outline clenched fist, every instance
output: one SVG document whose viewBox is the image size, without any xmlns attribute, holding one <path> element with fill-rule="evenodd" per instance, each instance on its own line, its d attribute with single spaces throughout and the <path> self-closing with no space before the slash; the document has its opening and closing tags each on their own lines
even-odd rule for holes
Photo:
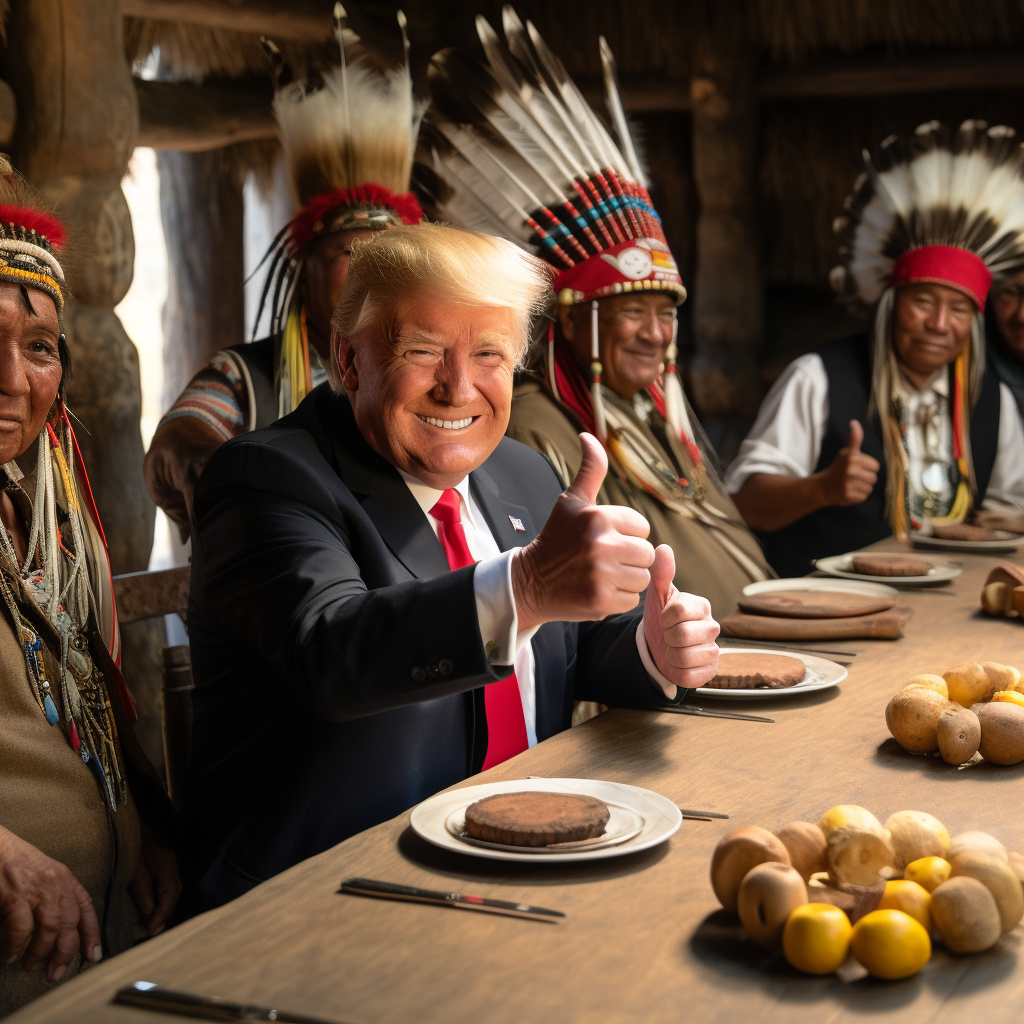
<svg viewBox="0 0 1024 1024">
<path fill-rule="evenodd" d="M 847 506 L 861 503 L 869 497 L 875 487 L 880 469 L 879 461 L 859 450 L 864 438 L 863 426 L 856 420 L 851 420 L 847 444 L 839 451 L 829 466 L 819 474 L 820 484 L 824 506 Z"/>
<path fill-rule="evenodd" d="M 635 608 L 650 582 L 649 568 L 654 561 L 654 549 L 647 539 L 650 528 L 645 518 L 631 508 L 595 504 L 607 467 L 607 456 L 602 446 L 591 434 L 580 434 L 583 451 L 582 463 L 573 483 L 558 499 L 543 529 L 532 542 L 515 554 L 512 560 L 512 582 L 520 631 L 550 621 L 593 621 Z"/>
<path fill-rule="evenodd" d="M 709 602 L 703 597 L 678 591 L 672 581 L 675 574 L 675 561 L 672 549 L 667 545 L 659 545 L 655 552 L 655 561 L 650 568 L 651 583 L 645 603 L 643 624 L 645 638 L 652 658 L 662 675 L 677 686 L 691 688 L 703 686 L 716 675 L 720 651 L 715 641 L 721 629 L 712 616 Z M 676 692 L 670 692 L 662 685 L 668 698 L 673 699 Z"/>
</svg>

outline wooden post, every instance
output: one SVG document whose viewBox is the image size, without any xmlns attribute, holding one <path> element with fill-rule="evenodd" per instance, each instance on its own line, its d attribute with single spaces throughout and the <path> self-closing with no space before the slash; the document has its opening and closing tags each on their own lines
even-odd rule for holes
<svg viewBox="0 0 1024 1024">
<path fill-rule="evenodd" d="M 730 458 L 761 397 L 755 363 L 762 327 L 762 286 L 756 217 L 757 53 L 747 28 L 730 15 L 729 6 L 707 10 L 705 33 L 700 41 L 691 86 L 694 178 L 700 206 L 696 234 L 696 266 L 692 312 L 696 354 L 691 370 L 691 384 L 696 405 L 723 457 Z"/>
<path fill-rule="evenodd" d="M 164 340 L 164 408 L 171 404 L 194 373 L 205 364 L 215 351 L 245 341 L 244 283 L 243 195 L 241 185 L 216 153 L 157 152 L 160 181 L 161 215 L 168 252 L 168 293 L 163 316 Z"/>
<path fill-rule="evenodd" d="M 12 156 L 17 167 L 44 194 L 66 226 L 70 237 L 68 275 L 74 299 L 65 310 L 66 335 L 75 365 L 68 404 L 84 425 L 79 436 L 109 543 L 113 572 L 122 573 L 146 569 L 152 544 L 155 510 L 149 499 L 142 479 L 141 390 L 137 352 L 113 310 L 128 290 L 133 276 L 134 242 L 130 213 L 120 186 L 138 133 L 138 107 L 130 69 L 125 57 L 120 4 L 108 0 L 21 0 L 11 9 L 8 27 L 7 74 L 16 96 L 18 113 Z M 162 760 L 159 712 L 159 647 L 163 642 L 162 622 L 129 625 L 123 632 L 123 669 L 140 708 L 139 737 L 157 765 Z"/>
</svg>

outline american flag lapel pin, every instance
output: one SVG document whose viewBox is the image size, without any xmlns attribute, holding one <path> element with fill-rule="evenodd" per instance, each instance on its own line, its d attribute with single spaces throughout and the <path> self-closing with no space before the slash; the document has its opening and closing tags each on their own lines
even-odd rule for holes
<svg viewBox="0 0 1024 1024">
<path fill-rule="evenodd" d="M 522 520 L 509 515 L 508 517 L 514 530 L 518 532 L 525 532 L 525 527 Z"/>
</svg>

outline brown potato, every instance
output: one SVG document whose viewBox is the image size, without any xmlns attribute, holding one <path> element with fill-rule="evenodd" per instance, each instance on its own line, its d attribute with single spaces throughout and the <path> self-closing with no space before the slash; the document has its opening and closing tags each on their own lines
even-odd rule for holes
<svg viewBox="0 0 1024 1024">
<path fill-rule="evenodd" d="M 980 662 L 993 687 L 993 693 L 1003 690 L 1012 690 L 1021 678 L 1021 672 L 1014 667 L 999 663 L 991 662 Z"/>
<path fill-rule="evenodd" d="M 951 860 L 951 877 L 970 877 L 979 881 L 989 889 L 996 901 L 1000 916 L 1003 933 L 1011 931 L 1024 916 L 1024 889 L 1007 862 L 995 856 L 976 850 L 968 850 L 959 854 Z"/>
<path fill-rule="evenodd" d="M 985 885 L 973 878 L 962 876 L 947 880 L 933 891 L 930 907 L 934 924 L 948 949 L 954 953 L 974 953 L 989 949 L 1002 935 L 1001 919 L 995 898 Z"/>
<path fill-rule="evenodd" d="M 1014 851 L 1008 854 L 1008 864 L 1013 873 L 1024 887 L 1024 855 Z"/>
<path fill-rule="evenodd" d="M 827 869 L 826 854 L 826 841 L 823 831 L 815 824 L 798 821 L 788 824 L 777 831 L 776 835 L 786 848 L 790 856 L 791 863 L 806 883 L 815 872 L 823 871 Z"/>
<path fill-rule="evenodd" d="M 748 934 L 758 945 L 770 950 L 781 947 L 782 932 L 787 919 L 793 910 L 807 902 L 807 891 L 804 880 L 794 868 L 778 862 L 766 862 L 757 865 L 749 870 L 740 885 L 737 897 L 737 908 L 741 923 Z"/>
<path fill-rule="evenodd" d="M 937 741 L 942 758 L 949 764 L 958 765 L 970 760 L 977 753 L 981 738 L 981 725 L 976 713 L 957 704 L 952 703 L 940 714 L 937 724 Z M 974 705 L 979 708 L 985 705 Z"/>
<path fill-rule="evenodd" d="M 895 857 L 893 865 L 900 878 L 908 864 L 915 860 L 929 856 L 946 857 L 950 840 L 947 830 L 939 820 L 927 812 L 906 810 L 894 813 L 886 821 L 884 827 L 888 832 L 890 841 Z"/>
<path fill-rule="evenodd" d="M 840 887 L 852 885 L 869 887 L 877 884 L 883 869 L 892 868 L 896 858 L 887 833 L 882 830 L 877 831 L 861 829 L 856 826 L 842 826 L 828 834 L 826 852 L 829 878 L 833 885 Z"/>
<path fill-rule="evenodd" d="M 907 680 L 902 689 L 923 688 L 933 690 L 943 697 L 948 699 L 948 688 L 944 679 L 940 676 L 932 674 L 918 674 Z"/>
<path fill-rule="evenodd" d="M 981 597 L 981 606 L 986 613 L 993 616 L 1006 616 L 1014 612 L 1013 590 L 1008 583 L 1001 581 L 995 581 L 984 586 Z"/>
<path fill-rule="evenodd" d="M 739 887 L 748 871 L 759 864 L 767 862 L 781 862 L 789 867 L 790 859 L 785 846 L 770 832 L 758 826 L 746 826 L 735 830 L 721 840 L 715 848 L 710 869 L 712 886 L 716 896 L 726 910 L 736 912 Z"/>
<path fill-rule="evenodd" d="M 1003 845 L 990 834 L 978 831 L 973 831 L 959 834 L 951 839 L 946 859 L 950 861 L 955 857 L 968 850 L 977 850 L 997 857 L 1003 860 L 1007 860 L 1007 853 Z"/>
<path fill-rule="evenodd" d="M 981 737 L 979 751 L 985 759 L 996 764 L 1011 765 L 1024 761 L 1024 708 L 1008 702 L 989 703 L 979 711 L 978 716 L 981 726 Z"/>
<path fill-rule="evenodd" d="M 994 691 L 991 681 L 979 662 L 962 662 L 945 671 L 943 675 L 948 687 L 949 699 L 969 708 L 975 703 L 987 701 Z"/>
<path fill-rule="evenodd" d="M 905 749 L 917 753 L 927 753 L 938 749 L 937 721 L 950 702 L 932 690 L 919 688 L 899 691 L 892 699 L 886 710 L 886 721 L 892 735 Z"/>
</svg>

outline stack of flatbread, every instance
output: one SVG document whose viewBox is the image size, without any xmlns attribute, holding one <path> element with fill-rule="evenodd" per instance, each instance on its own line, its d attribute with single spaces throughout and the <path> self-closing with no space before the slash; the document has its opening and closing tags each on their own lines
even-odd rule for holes
<svg viewBox="0 0 1024 1024">
<path fill-rule="evenodd" d="M 723 619 L 721 625 L 723 634 L 735 637 L 768 640 L 808 640 L 854 638 L 900 638 L 909 615 L 909 609 L 897 607 L 897 599 L 894 595 L 864 593 L 841 590 L 800 590 L 798 581 L 794 581 L 794 589 L 765 592 L 740 598 L 738 612 Z"/>
</svg>

